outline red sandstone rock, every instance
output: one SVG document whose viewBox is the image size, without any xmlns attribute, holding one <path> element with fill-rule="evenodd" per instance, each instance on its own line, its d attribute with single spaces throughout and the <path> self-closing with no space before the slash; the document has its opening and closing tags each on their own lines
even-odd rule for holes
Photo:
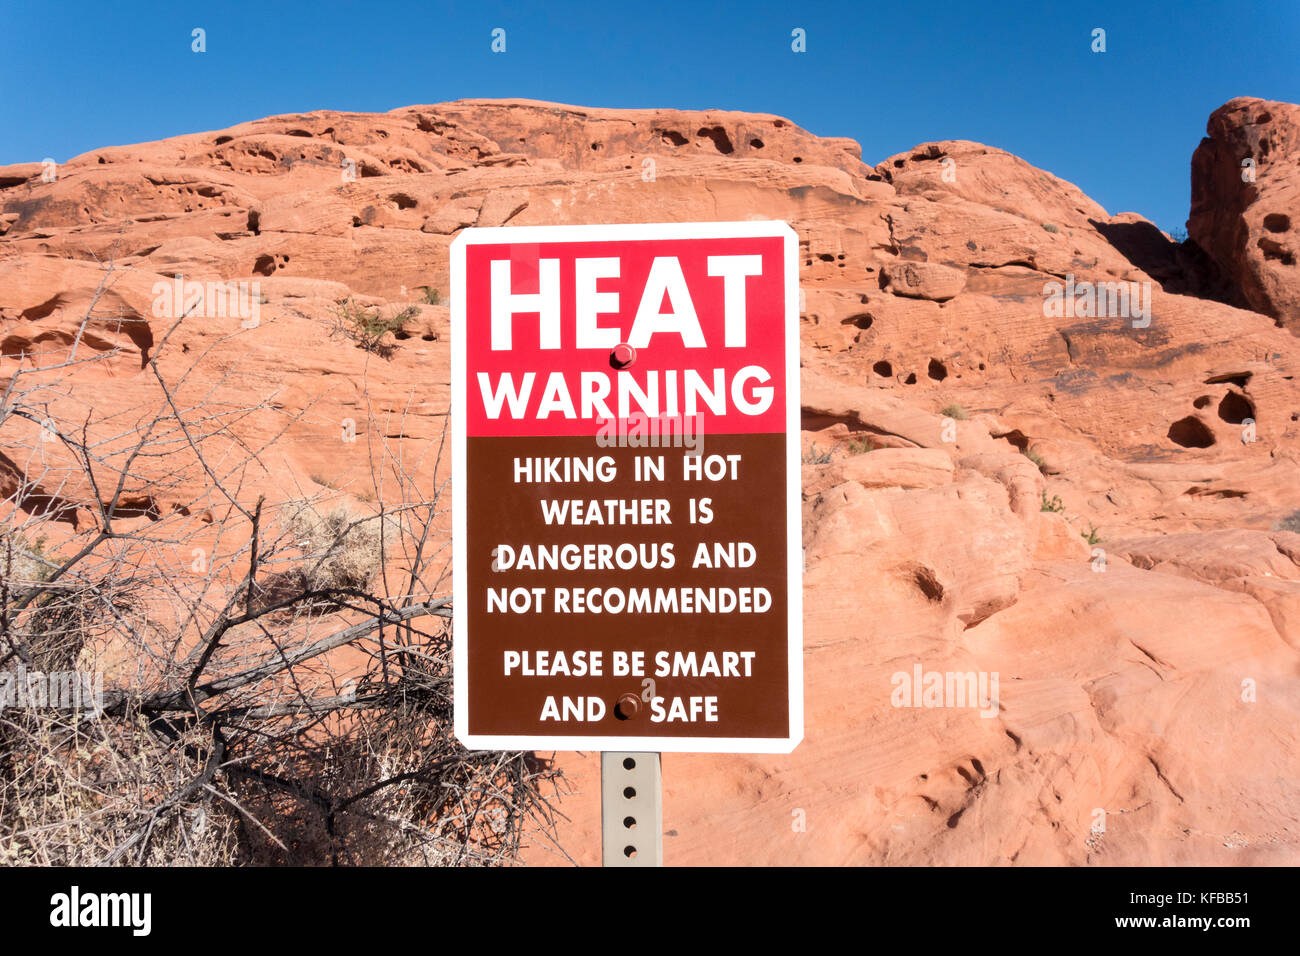
<svg viewBox="0 0 1300 956">
<path fill-rule="evenodd" d="M 1217 262 L 1228 275 L 1242 303 L 1293 328 L 1300 319 L 1300 183 L 1300 106 L 1245 97 L 1231 100 L 1210 115 L 1206 135 L 1195 152 L 1192 164 L 1192 205 L 1188 223 L 1189 236 Z"/>
<path fill-rule="evenodd" d="M 940 301 L 946 301 L 961 292 L 966 282 L 965 271 L 933 263 L 904 261 L 889 263 L 882 268 L 881 272 L 888 290 L 898 295 Z"/>
</svg>

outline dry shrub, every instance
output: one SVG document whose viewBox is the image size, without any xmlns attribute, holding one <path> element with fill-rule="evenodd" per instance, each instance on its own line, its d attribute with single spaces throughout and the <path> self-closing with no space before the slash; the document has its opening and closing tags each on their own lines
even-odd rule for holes
<svg viewBox="0 0 1300 956">
<path fill-rule="evenodd" d="M 231 429 L 250 415 L 283 417 L 277 437 L 299 423 L 307 409 L 287 413 L 264 395 L 253 399 L 231 371 L 190 376 L 208 353 L 192 356 L 190 368 L 167 378 L 159 364 L 170 332 L 161 335 L 141 374 L 157 383 L 156 395 L 117 419 L 96 412 L 93 386 L 79 389 L 77 373 L 90 360 L 67 353 L 7 366 L 6 401 L 0 409 L 0 459 L 28 463 L 33 423 L 49 430 L 80 474 L 24 471 L 0 506 L 0 673 L 79 671 L 102 679 L 101 711 L 7 705 L 0 710 L 0 863 L 53 865 L 194 864 L 394 865 L 512 863 L 525 840 L 553 840 L 560 775 L 527 753 L 467 752 L 452 734 L 451 605 L 445 589 L 449 542 L 443 484 L 422 488 L 411 472 L 425 453 L 440 462 L 446 435 L 416 453 L 372 438 L 373 515 L 309 499 L 270 500 L 247 487 L 248 477 L 267 473 L 258 456 L 278 439 L 251 449 Z M 370 436 L 403 433 L 371 418 Z M 90 496 L 63 499 L 61 488 L 93 488 Z M 191 558 L 197 540 L 209 543 L 202 563 Z"/>
<path fill-rule="evenodd" d="M 227 866 L 240 860 L 238 822 L 234 813 L 200 786 L 186 792 L 185 783 L 201 775 L 206 759 L 199 743 L 203 733 L 195 727 L 185 740 L 170 740 L 151 727 L 143 714 L 121 719 L 97 719 L 85 713 L 26 708 L 0 711 L 0 865 L 87 866 L 103 864 L 120 846 L 127 849 L 115 861 L 149 865 Z"/>
<path fill-rule="evenodd" d="M 380 570 L 382 518 L 375 516 L 357 516 L 344 503 L 325 510 L 309 499 L 292 499 L 280 509 L 282 524 L 297 555 L 289 568 L 269 574 L 265 579 L 254 583 L 256 599 L 262 606 L 284 601 L 289 595 L 321 594 L 331 592 L 364 592 Z M 300 604 L 317 609 L 335 609 L 340 605 L 327 599 L 315 598 Z"/>
</svg>

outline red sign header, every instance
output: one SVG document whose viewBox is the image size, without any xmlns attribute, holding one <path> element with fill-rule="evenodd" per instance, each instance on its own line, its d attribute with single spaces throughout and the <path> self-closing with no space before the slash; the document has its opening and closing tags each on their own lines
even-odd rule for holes
<svg viewBox="0 0 1300 956">
<path fill-rule="evenodd" d="M 602 422 L 634 416 L 703 416 L 700 427 L 712 434 L 772 433 L 784 429 L 784 337 L 786 282 L 784 252 L 786 236 L 725 238 L 477 244 L 465 246 L 466 356 L 468 368 L 476 370 L 468 385 L 467 427 L 470 435 L 594 435 Z M 612 354 L 620 346 L 630 346 L 636 357 L 631 367 L 620 370 Z"/>
</svg>

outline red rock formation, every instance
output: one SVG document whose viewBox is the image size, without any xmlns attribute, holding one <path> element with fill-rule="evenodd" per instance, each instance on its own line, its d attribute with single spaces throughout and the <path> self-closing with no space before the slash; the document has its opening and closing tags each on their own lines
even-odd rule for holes
<svg viewBox="0 0 1300 956">
<path fill-rule="evenodd" d="M 447 245 L 467 225 L 784 218 L 801 236 L 805 445 L 819 449 L 804 468 L 807 739 L 789 757 L 667 755 L 664 764 L 669 863 L 1294 863 L 1300 860 L 1300 705 L 1292 689 L 1300 640 L 1300 545 L 1272 526 L 1300 504 L 1300 396 L 1295 339 L 1272 321 L 1300 322 L 1293 287 L 1259 279 L 1268 315 L 1182 294 L 1201 287 L 1185 255 L 1139 215 L 1110 215 L 1077 188 L 1002 151 L 970 142 L 930 143 L 868 167 L 851 140 L 817 138 L 775 115 L 586 109 L 523 101 L 467 101 L 373 114 L 323 112 L 268 118 L 220 131 L 85 153 L 43 183 L 39 165 L 0 168 L 0 363 L 39 360 L 72 342 L 78 319 L 100 293 L 85 346 L 114 357 L 78 381 L 66 402 L 128 413 L 147 384 L 140 367 L 171 321 L 154 314 L 158 281 L 257 282 L 262 303 L 255 328 L 230 315 L 194 314 L 176 329 L 164 371 L 205 350 L 217 396 L 274 394 L 274 408 L 312 410 L 273 446 L 275 468 L 247 479 L 245 494 L 283 496 L 322 477 L 361 508 L 370 475 L 366 443 L 384 436 L 419 457 L 441 433 L 448 397 L 447 308 L 420 302 L 422 286 L 447 290 Z M 987 718 L 974 709 L 895 706 L 896 675 L 924 671 L 999 673 L 1001 706 Z M 333 309 L 350 295 L 362 303 L 417 307 L 385 360 L 328 335 Z M 596 755 L 559 754 L 581 793 L 565 802 L 564 850 L 583 863 L 599 859 Z M 1194 235 L 1211 254 L 1232 203 L 1214 145 L 1202 147 Z M 1269 166 L 1293 141 L 1270 133 L 1258 194 L 1235 213 L 1255 248 L 1286 197 Z M 1270 103 L 1271 121 L 1230 103 L 1215 122 L 1249 112 L 1259 129 L 1282 130 L 1298 108 Z M 274 436 L 280 420 L 268 413 L 241 421 L 239 439 L 253 446 Z M 165 511 L 181 497 L 161 476 L 137 489 Z M 1104 283 L 1090 308 L 1063 307 L 1066 286 L 1075 292 Z M 61 493 L 88 505 L 94 489 L 70 484 Z M 356 421 L 356 444 L 336 440 L 343 419 Z M 562 860 L 538 844 L 530 861 Z M 418 477 L 436 477 L 427 454 Z"/>
<path fill-rule="evenodd" d="M 1294 329 L 1300 316 L 1300 183 L 1300 105 L 1237 97 L 1215 111 L 1208 120 L 1207 134 L 1194 153 L 1192 165 L 1192 203 L 1188 226 L 1189 236 L 1223 268 L 1235 288 L 1239 303 L 1263 313 Z"/>
</svg>

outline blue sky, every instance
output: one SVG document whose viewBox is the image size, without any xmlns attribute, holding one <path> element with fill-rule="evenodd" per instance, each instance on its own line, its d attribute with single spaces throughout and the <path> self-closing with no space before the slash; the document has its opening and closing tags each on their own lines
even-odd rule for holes
<svg viewBox="0 0 1300 956">
<path fill-rule="evenodd" d="M 1212 110 L 1236 95 L 1300 101 L 1300 2 L 955 3 L 735 4 L 728 11 L 703 2 L 626 2 L 576 4 L 294 3 L 17 3 L 7 0 L 0 16 L 0 164 L 66 158 L 91 149 L 212 129 L 267 115 L 323 108 L 374 111 L 469 97 L 523 97 L 594 106 L 740 109 L 781 114 L 817 134 L 853 137 L 871 164 L 930 139 L 969 139 L 1004 148 L 1078 185 L 1111 212 L 1136 210 L 1167 230 L 1181 228 L 1187 215 L 1190 158 Z M 191 53 L 192 28 L 206 29 L 207 53 Z M 491 53 L 491 30 L 506 29 L 506 54 Z M 807 53 L 791 52 L 791 30 L 806 30 Z M 1090 51 L 1094 27 L 1106 29 L 1106 53 Z"/>
</svg>

